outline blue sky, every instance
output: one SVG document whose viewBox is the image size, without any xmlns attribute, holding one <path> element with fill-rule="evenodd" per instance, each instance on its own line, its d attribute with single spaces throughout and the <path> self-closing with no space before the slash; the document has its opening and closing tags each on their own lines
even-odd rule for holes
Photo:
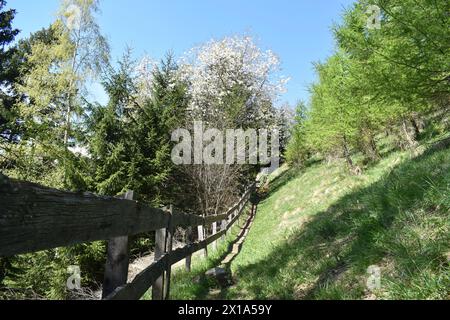
<svg viewBox="0 0 450 320">
<path fill-rule="evenodd" d="M 113 60 L 119 59 L 127 45 L 133 47 L 135 55 L 139 57 L 146 53 L 156 60 L 162 58 L 167 51 L 172 50 L 178 57 L 194 46 L 214 38 L 220 38 L 224 36 L 244 33 L 252 35 L 261 48 L 273 50 L 282 60 L 282 74 L 292 78 L 288 86 L 288 92 L 280 98 L 280 104 L 286 101 L 292 104 L 299 100 L 308 100 L 307 86 L 315 79 L 312 63 L 324 59 L 332 53 L 334 43 L 330 28 L 334 22 L 338 22 L 343 9 L 351 5 L 354 0 L 128 0 L 124 1 L 112 0 L 101 0 L 102 13 L 99 17 L 99 24 L 111 44 Z M 54 19 L 60 0 L 8 0 L 8 6 L 18 10 L 14 26 L 22 30 L 21 37 L 26 37 L 31 33 L 49 25 Z M 103 103 L 105 98 L 98 86 L 93 86 L 93 95 Z"/>
</svg>

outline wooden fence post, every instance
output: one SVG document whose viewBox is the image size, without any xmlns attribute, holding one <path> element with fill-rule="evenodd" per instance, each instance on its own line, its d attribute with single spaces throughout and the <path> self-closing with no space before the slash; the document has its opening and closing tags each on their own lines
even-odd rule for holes
<svg viewBox="0 0 450 320">
<path fill-rule="evenodd" d="M 237 213 L 238 216 L 237 221 L 238 225 L 240 225 L 240 224 L 242 213 L 243 208 L 245 204 L 244 200 L 243 203 L 242 201 L 239 207 L 239 209 Z"/>
<path fill-rule="evenodd" d="M 129 259 L 129 236 L 123 236 L 108 240 L 107 253 L 107 258 L 104 277 L 102 297 L 105 298 L 115 291 L 115 289 L 126 284 L 128 279 Z M 125 194 L 123 198 L 127 200 L 134 200 L 134 192 L 130 191 Z"/>
<path fill-rule="evenodd" d="M 205 240 L 205 235 L 204 226 L 198 226 L 198 241 L 201 242 Z M 202 258 L 206 258 L 208 256 L 207 249 L 207 245 L 205 248 L 201 250 L 201 254 L 200 254 Z"/>
<path fill-rule="evenodd" d="M 216 235 L 217 233 L 217 222 L 214 222 L 212 226 L 212 231 L 213 235 Z M 212 245 L 214 251 L 217 251 L 217 241 L 214 241 Z"/>
<path fill-rule="evenodd" d="M 193 234 L 192 227 L 188 227 L 186 230 L 186 244 L 189 245 L 193 243 Z M 188 255 L 185 260 L 186 270 L 187 272 L 191 272 L 191 269 L 192 255 Z"/>
<path fill-rule="evenodd" d="M 242 211 L 241 212 L 242 208 L 241 206 L 241 210 L 238 212 L 240 212 L 238 217 L 237 222 L 238 226 L 240 226 L 241 225 Z"/>
<path fill-rule="evenodd" d="M 155 234 L 155 247 L 154 262 L 158 261 L 164 254 L 166 249 L 166 229 L 158 229 Z M 165 273 L 163 273 L 155 282 L 152 286 L 152 300 L 163 300 L 163 295 L 164 283 Z"/>
<path fill-rule="evenodd" d="M 221 231 L 226 230 L 227 226 L 227 220 L 222 220 L 221 227 Z M 226 232 L 225 232 L 222 237 L 222 241 L 225 241 L 226 237 Z"/>
<path fill-rule="evenodd" d="M 231 222 L 233 219 L 236 213 L 236 210 L 232 212 L 228 218 L 227 223 L 227 228 L 231 228 L 230 223 L 231 225 Z M 230 229 L 228 229 L 226 233 L 228 235 L 230 231 Z"/>
<path fill-rule="evenodd" d="M 172 252 L 173 248 L 173 241 L 174 231 L 173 218 L 172 220 L 173 214 L 173 207 L 171 204 L 169 211 L 170 216 L 168 228 L 166 234 L 166 253 L 170 254 Z M 169 300 L 170 296 L 171 273 L 172 267 L 170 261 L 167 266 L 166 275 L 164 295 L 164 300 Z"/>
</svg>

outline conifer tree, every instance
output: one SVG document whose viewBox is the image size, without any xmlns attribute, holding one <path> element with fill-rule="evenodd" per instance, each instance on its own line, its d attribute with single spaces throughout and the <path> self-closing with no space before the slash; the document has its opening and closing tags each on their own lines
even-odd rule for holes
<svg viewBox="0 0 450 320">
<path fill-rule="evenodd" d="M 13 28 L 12 23 L 17 12 L 13 9 L 3 11 L 7 3 L 5 0 L 0 0 L 0 139 L 14 140 L 14 136 L 15 126 L 13 112 L 13 107 L 15 98 L 12 92 L 14 84 L 19 75 L 18 65 L 15 63 L 13 58 L 16 50 L 14 47 L 8 49 L 8 45 L 12 44 L 19 31 L 18 29 Z"/>
</svg>

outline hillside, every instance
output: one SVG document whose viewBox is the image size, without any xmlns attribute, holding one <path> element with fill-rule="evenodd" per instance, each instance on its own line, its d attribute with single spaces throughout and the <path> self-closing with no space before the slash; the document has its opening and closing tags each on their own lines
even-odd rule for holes
<svg viewBox="0 0 450 320">
<path fill-rule="evenodd" d="M 448 299 L 450 284 L 449 274 L 450 234 L 449 229 L 450 195 L 450 150 L 448 141 L 424 145 L 413 152 L 388 152 L 380 162 L 367 168 L 362 176 L 349 175 L 344 162 L 339 161 L 311 163 L 304 171 L 282 167 L 270 177 L 253 226 L 240 254 L 231 265 L 236 285 L 221 292 L 220 298 L 235 299 Z M 192 275 L 179 278 L 173 293 L 174 297 L 187 299 L 212 298 L 206 294 L 211 283 L 198 281 L 198 276 L 214 264 L 214 259 L 200 265 Z M 368 268 L 371 264 L 381 268 L 381 289 L 371 292 L 367 290 Z"/>
<path fill-rule="evenodd" d="M 82 300 L 197 299 L 214 300 L 265 299 L 319 300 L 450 299 L 450 0 L 389 0 L 281 1 L 271 0 L 257 3 L 197 0 L 193 6 L 184 1 L 133 1 L 127 11 L 107 0 L 45 0 L 38 2 L 0 0 L 0 300 Z"/>
</svg>

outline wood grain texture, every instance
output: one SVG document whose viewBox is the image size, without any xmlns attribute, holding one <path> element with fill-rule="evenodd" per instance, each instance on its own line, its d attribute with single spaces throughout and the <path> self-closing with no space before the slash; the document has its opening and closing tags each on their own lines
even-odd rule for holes
<svg viewBox="0 0 450 320">
<path fill-rule="evenodd" d="M 105 268 L 102 297 L 104 298 L 111 294 L 116 288 L 125 285 L 128 279 L 129 263 L 129 254 L 130 250 L 129 245 L 129 236 L 123 236 L 121 237 L 113 238 L 108 241 L 107 250 L 107 259 Z M 129 190 L 123 197 L 123 199 L 130 200 L 134 200 L 134 192 Z"/>
<path fill-rule="evenodd" d="M 193 243 L 193 232 L 192 227 L 188 227 L 186 231 L 186 244 L 189 245 Z M 191 272 L 192 256 L 193 255 L 189 255 L 184 259 L 186 259 L 185 264 L 186 270 L 187 272 Z"/>
<path fill-rule="evenodd" d="M 173 212 L 173 206 L 170 206 L 170 210 L 169 210 L 171 217 L 170 222 L 169 220 L 169 225 L 166 231 L 166 251 L 170 257 L 173 247 L 173 241 L 175 228 L 173 224 L 173 218 L 172 220 Z M 163 299 L 168 300 L 170 295 L 171 277 L 172 265 L 169 260 L 169 263 L 167 264 L 165 274 L 164 295 Z"/>
<path fill-rule="evenodd" d="M 227 230 L 232 227 L 244 210 L 254 189 L 255 185 L 248 189 L 240 200 L 224 214 L 210 216 L 206 218 L 191 214 L 152 208 L 136 201 L 129 195 L 124 199 L 113 197 L 104 197 L 86 193 L 75 193 L 56 190 L 25 182 L 2 180 L 0 187 L 0 256 L 6 256 L 68 246 L 76 244 L 109 239 L 108 258 L 110 269 L 105 276 L 106 283 L 111 282 L 104 294 L 107 300 L 139 300 L 157 280 L 164 276 L 169 267 L 201 250 L 206 251 L 209 245 L 224 236 Z M 128 253 L 128 236 L 157 230 L 157 249 L 155 262 L 142 272 L 129 284 L 125 284 L 129 260 Z M 175 227 L 192 228 L 198 227 L 199 241 L 171 252 L 171 239 L 166 237 L 168 228 L 170 238 Z M 205 240 L 204 226 L 215 225 L 214 234 Z M 157 296 L 163 298 L 164 281 L 158 289 Z M 221 231 L 217 233 L 217 221 L 222 223 Z M 167 286 L 166 299 L 170 292 Z"/>
<path fill-rule="evenodd" d="M 170 216 L 162 210 L 151 208 L 135 201 L 100 196 L 59 191 L 28 183 L 11 181 L 0 186 L 0 256 L 10 256 L 22 253 L 32 252 L 100 240 L 104 240 L 156 230 L 167 226 Z"/>
<path fill-rule="evenodd" d="M 166 237 L 167 229 L 158 229 L 155 234 L 155 250 L 154 257 L 156 263 L 166 254 Z M 152 300 L 163 300 L 163 292 L 164 288 L 165 276 L 166 263 L 165 262 L 163 271 L 161 272 L 159 276 L 155 278 L 154 282 L 150 283 L 147 288 L 152 285 Z"/>
</svg>

